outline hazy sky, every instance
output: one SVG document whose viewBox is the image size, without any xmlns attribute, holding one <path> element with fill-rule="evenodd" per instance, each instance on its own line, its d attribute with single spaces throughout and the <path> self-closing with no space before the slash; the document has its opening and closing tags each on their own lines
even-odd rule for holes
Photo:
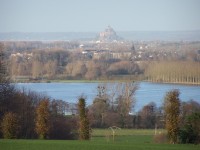
<svg viewBox="0 0 200 150">
<path fill-rule="evenodd" d="M 104 30 L 109 25 L 118 31 L 158 31 L 196 30 L 200 30 L 200 0 L 0 0 L 0 32 L 83 32 L 94 31 L 96 32 Z"/>
</svg>

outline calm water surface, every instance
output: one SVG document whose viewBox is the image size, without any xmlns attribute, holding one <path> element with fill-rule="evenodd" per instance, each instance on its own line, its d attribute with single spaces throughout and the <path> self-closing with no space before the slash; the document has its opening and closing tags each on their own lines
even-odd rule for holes
<svg viewBox="0 0 200 150">
<path fill-rule="evenodd" d="M 92 102 L 94 98 L 97 94 L 97 90 L 96 90 L 99 83 L 19 83 L 15 84 L 20 88 L 23 88 L 32 90 L 38 92 L 38 93 L 50 96 L 53 99 L 61 99 L 65 101 L 72 102 L 77 102 L 78 97 L 83 94 L 83 95 L 87 97 L 87 104 L 92 104 Z M 180 99 L 183 101 L 187 101 L 192 99 L 199 102 L 200 104 L 200 86 L 185 85 L 167 84 L 162 84 L 146 82 L 141 82 L 137 85 L 139 85 L 137 92 L 136 90 L 135 98 L 136 100 L 135 111 L 137 111 L 150 102 L 155 102 L 159 107 L 163 102 L 163 100 L 166 93 L 170 90 L 175 89 L 179 89 L 181 94 L 180 95 Z"/>
</svg>

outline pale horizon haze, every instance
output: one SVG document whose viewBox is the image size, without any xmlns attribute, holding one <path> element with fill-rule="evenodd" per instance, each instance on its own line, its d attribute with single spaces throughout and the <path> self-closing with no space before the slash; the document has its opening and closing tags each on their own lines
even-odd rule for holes
<svg viewBox="0 0 200 150">
<path fill-rule="evenodd" d="M 0 32 L 95 32 L 104 30 L 109 25 L 118 31 L 191 31 L 200 30 L 200 0 L 0 0 Z"/>
</svg>

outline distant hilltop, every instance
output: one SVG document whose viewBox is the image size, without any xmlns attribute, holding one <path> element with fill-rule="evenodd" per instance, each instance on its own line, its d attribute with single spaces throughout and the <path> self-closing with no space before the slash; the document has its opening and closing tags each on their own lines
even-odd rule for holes
<svg viewBox="0 0 200 150">
<path fill-rule="evenodd" d="M 97 41 L 102 42 L 113 42 L 117 41 L 122 40 L 122 38 L 118 36 L 114 30 L 111 26 L 109 26 L 102 32 L 100 32 L 97 38 Z"/>
</svg>

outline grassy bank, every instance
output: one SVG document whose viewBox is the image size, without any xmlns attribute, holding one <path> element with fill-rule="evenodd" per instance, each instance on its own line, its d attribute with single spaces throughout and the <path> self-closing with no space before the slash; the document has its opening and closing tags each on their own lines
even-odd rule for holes
<svg viewBox="0 0 200 150">
<path fill-rule="evenodd" d="M 120 82 L 124 82 L 129 81 L 133 82 L 131 81 L 135 82 L 132 80 L 127 80 L 129 79 L 125 80 L 62 80 L 56 79 L 58 80 L 18 80 L 12 83 L 105 83 Z"/>
<path fill-rule="evenodd" d="M 153 139 L 154 130 L 131 130 L 125 129 L 115 133 L 120 133 L 115 137 L 115 141 L 114 141 L 106 136 L 105 135 L 106 132 L 109 132 L 109 130 L 93 130 L 92 139 L 89 141 L 80 141 L 76 140 L 72 141 L 66 140 L 0 140 L 0 149 L 3 150 L 79 150 L 77 149 L 84 150 L 118 150 L 116 149 L 123 150 L 146 150 L 144 149 L 153 150 L 188 150 L 188 149 L 192 150 L 196 150 L 200 149 L 200 145 L 183 144 L 185 145 L 179 144 L 158 144 L 154 143 L 152 139 Z"/>
<path fill-rule="evenodd" d="M 142 79 L 134 78 L 135 79 L 128 77 L 121 77 L 121 76 L 117 78 L 116 77 L 114 78 L 110 77 L 110 78 L 89 80 L 85 79 L 58 79 L 60 78 L 50 79 L 44 78 L 32 79 L 31 77 L 27 76 L 18 76 L 17 78 L 16 76 L 14 80 L 13 78 L 11 82 L 16 83 L 49 83 L 53 82 L 68 83 L 103 83 L 114 82 L 118 81 L 116 82 L 132 81 L 142 81 Z"/>
<path fill-rule="evenodd" d="M 60 80 L 62 79 L 49 80 L 43 79 L 45 80 L 35 80 L 21 79 L 17 79 L 19 80 L 12 81 L 10 82 L 17 83 L 104 83 L 121 82 L 128 82 L 126 81 L 131 82 L 129 81 L 134 82 L 147 82 L 151 83 L 166 84 L 184 85 L 190 85 L 199 86 L 200 84 L 200 83 L 192 82 L 161 82 L 157 81 L 143 80 L 135 80 L 125 79 L 121 79 L 113 80 L 115 79 L 105 80 L 83 80 L 85 79 L 81 80 Z"/>
</svg>

